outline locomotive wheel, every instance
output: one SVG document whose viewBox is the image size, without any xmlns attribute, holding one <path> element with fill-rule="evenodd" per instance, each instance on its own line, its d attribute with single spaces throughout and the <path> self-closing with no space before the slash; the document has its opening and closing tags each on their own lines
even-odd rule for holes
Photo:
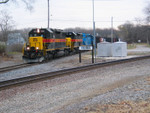
<svg viewBox="0 0 150 113">
<path fill-rule="evenodd" d="M 57 57 L 57 55 L 58 55 L 56 51 L 55 50 L 52 54 L 53 59 Z"/>
<path fill-rule="evenodd" d="M 55 53 L 52 54 L 53 60 L 55 57 Z"/>
<path fill-rule="evenodd" d="M 64 52 L 64 56 L 70 55 L 69 54 L 69 50 L 65 49 Z"/>
<path fill-rule="evenodd" d="M 51 56 L 51 54 L 49 53 L 47 53 L 46 58 L 46 60 L 50 60 Z"/>
</svg>

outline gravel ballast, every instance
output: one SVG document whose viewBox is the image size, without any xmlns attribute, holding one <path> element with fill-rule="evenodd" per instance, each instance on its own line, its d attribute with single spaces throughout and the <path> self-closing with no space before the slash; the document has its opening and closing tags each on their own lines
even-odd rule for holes
<svg viewBox="0 0 150 113">
<path fill-rule="evenodd" d="M 142 60 L 113 66 L 105 67 L 78 73 L 74 74 L 70 74 L 66 76 L 61 77 L 36 83 L 29 84 L 24 86 L 20 86 L 10 89 L 0 91 L 0 113 L 121 113 L 149 113 L 150 111 L 150 59 Z M 23 76 L 27 76 L 31 74 L 36 74 L 51 71 L 59 70 L 67 68 L 76 67 L 88 64 L 91 64 L 91 52 L 87 53 L 82 53 L 82 63 L 79 63 L 78 55 L 71 56 L 50 61 L 49 63 L 28 67 L 0 74 L 0 80 L 6 80 Z M 138 45 L 137 49 L 129 50 L 127 52 L 133 55 L 135 53 L 141 55 L 144 53 L 149 54 L 150 49 L 144 46 Z M 7 59 L 4 61 L 0 59 L 0 67 L 4 67 L 21 63 L 21 59 L 17 56 L 17 60 L 12 61 Z M 97 58 L 96 62 L 104 62 L 113 60 L 118 58 L 111 58 Z"/>
<path fill-rule="evenodd" d="M 3 81 L 11 79 L 23 77 L 37 74 L 53 71 L 61 70 L 63 69 L 76 67 L 86 65 L 91 64 L 91 60 L 90 56 L 91 58 L 90 52 L 85 52 L 87 53 L 83 53 L 81 54 L 85 56 L 82 57 L 82 63 L 79 63 L 79 58 L 78 54 L 74 55 L 61 58 L 57 59 L 51 59 L 49 62 L 33 66 L 26 67 L 21 69 L 14 70 L 7 72 L 4 73 L 0 73 L 0 81 Z M 99 62 L 104 62 L 113 60 L 115 59 L 106 59 L 100 58 L 96 61 Z"/>
<path fill-rule="evenodd" d="M 123 100 L 130 100 L 130 99 L 134 101 L 140 99 L 145 100 L 149 98 L 149 85 L 140 86 L 147 82 L 143 81 L 150 75 L 150 69 L 149 71 L 150 63 L 150 59 L 148 59 L 118 65 L 101 68 L 86 71 L 75 74 L 71 74 L 60 78 L 56 78 L 52 80 L 49 80 L 38 83 L 31 84 L 24 86 L 22 86 L 11 89 L 0 91 L 0 111 L 10 113 L 18 113 L 22 112 L 31 113 L 35 112 L 38 113 L 48 112 L 46 113 L 57 112 L 63 113 L 77 112 L 77 113 L 81 111 L 84 112 L 88 111 L 88 109 L 84 109 L 83 110 L 84 106 L 88 106 L 93 105 L 98 103 L 103 104 L 112 103 L 116 103 Z M 140 92 L 130 91 L 130 89 L 138 89 L 138 87 L 144 87 L 145 90 Z"/>
</svg>

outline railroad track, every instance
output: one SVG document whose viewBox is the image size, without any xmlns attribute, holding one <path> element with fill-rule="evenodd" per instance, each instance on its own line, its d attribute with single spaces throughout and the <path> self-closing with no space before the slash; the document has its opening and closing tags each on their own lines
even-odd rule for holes
<svg viewBox="0 0 150 113">
<path fill-rule="evenodd" d="M 0 73 L 1 73 L 13 70 L 26 67 L 36 65 L 40 64 L 39 63 L 34 63 L 30 64 L 28 63 L 24 63 L 22 64 L 11 66 L 0 68 Z M 48 60 L 44 62 L 40 63 L 42 64 L 43 63 L 48 63 L 52 61 L 53 59 L 53 61 L 56 60 L 57 60 L 64 57 L 62 54 L 61 56 L 57 56 L 57 57 L 52 59 L 52 60 Z M 65 57 L 68 57 L 75 54 L 76 53 L 72 54 L 71 54 Z"/>
<path fill-rule="evenodd" d="M 114 65 L 119 64 L 130 62 L 137 61 L 137 60 L 150 59 L 150 56 L 144 56 L 140 57 L 136 57 L 127 59 L 118 60 L 102 63 L 98 63 L 84 66 L 78 67 L 67 69 L 51 72 L 43 73 L 41 74 L 28 76 L 20 78 L 13 79 L 5 81 L 1 81 L 0 84 L 0 90 L 6 89 L 9 88 L 16 86 L 30 83 L 40 81 L 47 79 L 53 79 L 53 78 L 65 76 L 71 73 L 75 73 L 87 70 L 89 70 L 102 67 Z"/>
<path fill-rule="evenodd" d="M 26 67 L 33 65 L 34 64 L 29 64 L 23 63 L 25 64 L 21 64 L 7 67 L 0 68 L 0 73 L 1 73 L 13 70 Z"/>
</svg>

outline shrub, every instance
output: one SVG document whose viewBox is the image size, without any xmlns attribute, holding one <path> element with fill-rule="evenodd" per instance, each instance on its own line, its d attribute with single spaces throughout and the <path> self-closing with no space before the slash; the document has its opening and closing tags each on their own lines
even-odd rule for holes
<svg viewBox="0 0 150 113">
<path fill-rule="evenodd" d="M 7 46 L 7 52 L 22 52 L 23 45 L 21 44 L 13 44 L 15 45 L 11 45 Z"/>
<path fill-rule="evenodd" d="M 6 49 L 5 43 L 1 42 L 0 43 L 0 54 L 5 53 L 5 47 Z"/>
</svg>

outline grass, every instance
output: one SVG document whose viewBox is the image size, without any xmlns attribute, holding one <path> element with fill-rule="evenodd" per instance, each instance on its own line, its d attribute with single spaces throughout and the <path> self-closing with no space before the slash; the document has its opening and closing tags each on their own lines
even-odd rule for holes
<svg viewBox="0 0 150 113">
<path fill-rule="evenodd" d="M 145 45 L 150 48 L 150 45 L 149 44 Z"/>
<path fill-rule="evenodd" d="M 127 49 L 135 49 L 136 48 L 136 44 L 135 43 L 133 44 L 127 44 Z"/>
<path fill-rule="evenodd" d="M 135 49 L 137 45 L 142 45 L 150 48 L 150 45 L 146 43 L 134 43 L 132 44 L 127 44 L 127 49 Z"/>
<path fill-rule="evenodd" d="M 141 52 L 137 53 L 128 53 L 127 56 L 138 55 L 139 56 L 146 55 L 150 55 L 150 52 L 142 53 L 143 52 L 139 53 Z"/>
<path fill-rule="evenodd" d="M 10 55 L 21 54 L 21 52 L 9 52 L 6 54 Z"/>
</svg>

